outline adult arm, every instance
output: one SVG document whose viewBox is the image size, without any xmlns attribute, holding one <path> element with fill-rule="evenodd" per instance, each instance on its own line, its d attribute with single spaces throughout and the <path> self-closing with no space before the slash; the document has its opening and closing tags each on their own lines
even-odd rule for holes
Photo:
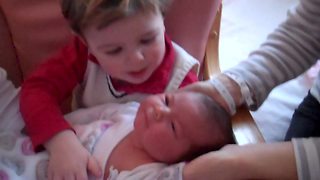
<svg viewBox="0 0 320 180">
<path fill-rule="evenodd" d="M 293 143 L 287 142 L 286 143 L 264 144 L 257 144 L 240 146 L 236 145 L 230 145 L 225 147 L 221 150 L 206 154 L 192 161 L 185 166 L 184 173 L 184 180 L 209 179 L 221 179 L 225 180 L 250 179 L 297 179 L 296 167 L 294 157 Z"/>
<path fill-rule="evenodd" d="M 67 129 L 71 129 L 70 125 L 66 122 L 60 109 L 60 105 L 64 100 L 70 96 L 75 86 L 82 80 L 86 65 L 86 58 L 87 56 L 86 49 L 77 39 L 73 39 L 73 41 L 64 48 L 56 55 L 47 60 L 23 83 L 21 91 L 20 103 L 20 107 L 22 115 L 26 124 L 28 134 L 31 138 L 36 151 L 41 149 L 42 145 L 59 132 Z M 76 52 L 85 52 L 79 54 Z"/>
<path fill-rule="evenodd" d="M 205 49 L 210 30 L 215 17 L 216 13 L 221 2 L 221 0 L 201 0 L 201 2 L 193 0 L 174 0 L 171 5 L 165 17 L 165 21 L 166 31 L 170 36 L 172 40 L 181 46 L 189 53 L 198 60 L 202 61 L 203 57 L 204 57 Z"/>
<path fill-rule="evenodd" d="M 235 145 L 229 145 L 218 151 L 206 154 L 192 161 L 185 166 L 183 174 L 185 180 L 200 179 L 212 179 L 213 176 L 216 179 L 230 179 L 234 180 L 239 179 L 287 179 L 314 180 L 318 179 L 320 172 L 320 157 L 318 152 L 320 151 L 320 138 L 310 138 L 306 139 L 295 139 L 291 142 L 284 142 L 265 144 L 254 144 L 241 146 Z"/>
<path fill-rule="evenodd" d="M 270 92 L 274 87 L 299 75 L 313 65 L 320 56 L 320 5 L 319 0 L 302 0 L 298 6 L 289 11 L 287 20 L 280 25 L 275 31 L 268 36 L 267 40 L 263 43 L 259 49 L 251 53 L 248 58 L 240 63 L 236 66 L 216 76 L 216 78 L 220 80 L 230 93 L 237 107 L 241 105 L 245 102 L 239 86 L 235 81 L 229 78 L 226 74 L 232 74 L 243 81 L 248 86 L 250 94 L 253 100 L 253 104 L 249 105 L 251 110 L 256 110 L 263 102 Z M 204 83 L 203 82 L 187 87 L 190 89 L 195 89 L 203 92 L 211 96 L 223 105 L 228 110 L 228 106 L 226 100 L 216 91 L 218 87 L 212 88 L 213 87 L 208 81 Z"/>
<path fill-rule="evenodd" d="M 274 87 L 299 75 L 305 71 L 319 59 L 320 55 L 320 5 L 319 0 L 302 0 L 298 6 L 289 11 L 287 20 L 283 23 L 272 33 L 268 37 L 258 50 L 252 52 L 247 60 L 243 61 L 238 65 L 233 68 L 226 71 L 242 78 L 247 83 L 255 101 L 255 106 L 250 107 L 254 110 L 259 107 Z"/>
</svg>

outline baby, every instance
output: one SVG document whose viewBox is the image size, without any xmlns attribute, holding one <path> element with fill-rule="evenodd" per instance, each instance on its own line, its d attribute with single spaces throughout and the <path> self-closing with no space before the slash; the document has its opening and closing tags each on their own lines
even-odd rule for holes
<svg viewBox="0 0 320 180">
<path fill-rule="evenodd" d="M 192 92 L 175 92 L 150 96 L 140 103 L 135 102 L 131 102 L 124 104 L 113 104 L 109 103 L 91 108 L 78 110 L 65 116 L 72 125 L 84 147 L 97 159 L 100 166 L 103 167 L 104 179 L 155 179 L 165 176 L 169 179 L 181 179 L 185 162 L 177 162 L 190 160 L 195 157 L 201 154 L 209 151 L 218 149 L 226 144 L 233 143 L 233 138 L 229 115 L 211 99 L 204 95 Z M 7 160 L 5 162 L 11 161 L 11 163 L 0 163 L 0 172 L 13 179 L 19 178 L 24 179 L 46 179 L 46 173 L 48 158 L 46 153 L 32 154 L 31 143 L 29 143 L 29 154 L 24 151 L 18 155 L 16 149 L 20 146 L 13 146 L 0 149 L 1 154 L 6 153 Z M 22 148 L 26 138 L 24 140 L 16 141 Z M 27 162 L 29 164 L 21 165 L 16 165 L 19 163 Z M 18 160 L 23 157 L 29 161 Z M 0 142 L 5 137 L 0 135 Z M 26 171 L 32 171 L 37 173 L 31 173 Z M 33 157 L 34 161 L 30 161 Z M 10 164 L 11 169 L 7 164 Z"/>
</svg>

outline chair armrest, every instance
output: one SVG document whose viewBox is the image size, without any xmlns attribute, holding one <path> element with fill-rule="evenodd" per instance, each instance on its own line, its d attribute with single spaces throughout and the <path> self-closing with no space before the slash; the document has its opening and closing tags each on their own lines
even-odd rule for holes
<svg viewBox="0 0 320 180">
<path fill-rule="evenodd" d="M 203 63 L 203 79 L 209 79 L 213 77 L 216 74 L 220 73 L 219 56 L 219 43 L 220 29 L 222 10 L 222 4 L 221 4 L 218 10 L 214 21 L 210 31 L 207 43 L 205 55 Z"/>
<path fill-rule="evenodd" d="M 0 38 L 1 36 L 0 45 L 0 67 L 4 68 L 6 70 L 8 79 L 12 81 L 17 88 L 20 84 L 22 80 L 22 74 L 19 63 L 18 62 L 15 50 L 11 37 L 10 31 L 5 17 L 3 13 L 1 6 L 0 9 Z"/>
<path fill-rule="evenodd" d="M 240 145 L 254 143 L 260 143 L 265 141 L 261 133 L 246 106 L 241 106 L 243 107 L 238 108 L 237 112 L 232 118 L 232 125 L 235 138 L 236 142 Z M 203 79 L 208 79 L 212 78 L 215 74 L 220 73 L 219 58 L 219 39 L 221 19 L 222 9 L 222 4 L 221 4 L 212 27 L 208 40 L 207 44 L 205 57 L 203 66 L 204 70 L 203 75 Z"/>
<path fill-rule="evenodd" d="M 242 107 L 238 108 L 237 112 L 232 118 L 232 125 L 233 131 L 237 144 L 241 145 L 255 143 L 260 143 L 265 142 L 265 141 L 253 118 L 252 117 L 246 106 L 240 106 Z"/>
</svg>

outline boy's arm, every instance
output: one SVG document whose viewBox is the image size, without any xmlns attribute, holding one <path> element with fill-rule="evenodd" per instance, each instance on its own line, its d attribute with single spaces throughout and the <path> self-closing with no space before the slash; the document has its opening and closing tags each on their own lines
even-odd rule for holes
<svg viewBox="0 0 320 180">
<path fill-rule="evenodd" d="M 93 107 L 79 109 L 70 113 L 66 114 L 64 117 L 71 125 L 76 124 L 86 124 L 99 120 L 110 120 L 112 116 L 113 115 L 117 113 L 121 109 L 126 109 L 127 105 L 126 104 L 114 103 L 106 103 L 101 105 L 97 105 Z"/>
<path fill-rule="evenodd" d="M 31 138 L 35 149 L 37 151 L 41 150 L 43 144 L 60 131 L 71 128 L 67 122 L 66 122 L 60 109 L 60 104 L 71 95 L 74 88 L 83 78 L 87 62 L 87 49 L 76 37 L 71 42 L 57 54 L 46 61 L 24 82 L 21 89 L 20 106 L 21 112 L 26 125 L 28 134 Z"/>
</svg>

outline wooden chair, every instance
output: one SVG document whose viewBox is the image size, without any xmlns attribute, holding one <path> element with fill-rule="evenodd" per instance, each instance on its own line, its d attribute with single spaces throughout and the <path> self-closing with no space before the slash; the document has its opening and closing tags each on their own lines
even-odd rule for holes
<svg viewBox="0 0 320 180">
<path fill-rule="evenodd" d="M 236 142 L 240 145 L 252 143 L 260 143 L 264 142 L 263 137 L 251 115 L 249 111 L 246 106 L 241 106 L 237 111 L 236 115 L 232 117 L 232 124 Z M 207 44 L 205 57 L 204 61 L 203 78 L 206 79 L 210 79 L 216 74 L 220 72 L 219 61 L 219 39 L 220 29 L 222 10 L 222 4 L 221 4 L 212 27 Z"/>
</svg>

